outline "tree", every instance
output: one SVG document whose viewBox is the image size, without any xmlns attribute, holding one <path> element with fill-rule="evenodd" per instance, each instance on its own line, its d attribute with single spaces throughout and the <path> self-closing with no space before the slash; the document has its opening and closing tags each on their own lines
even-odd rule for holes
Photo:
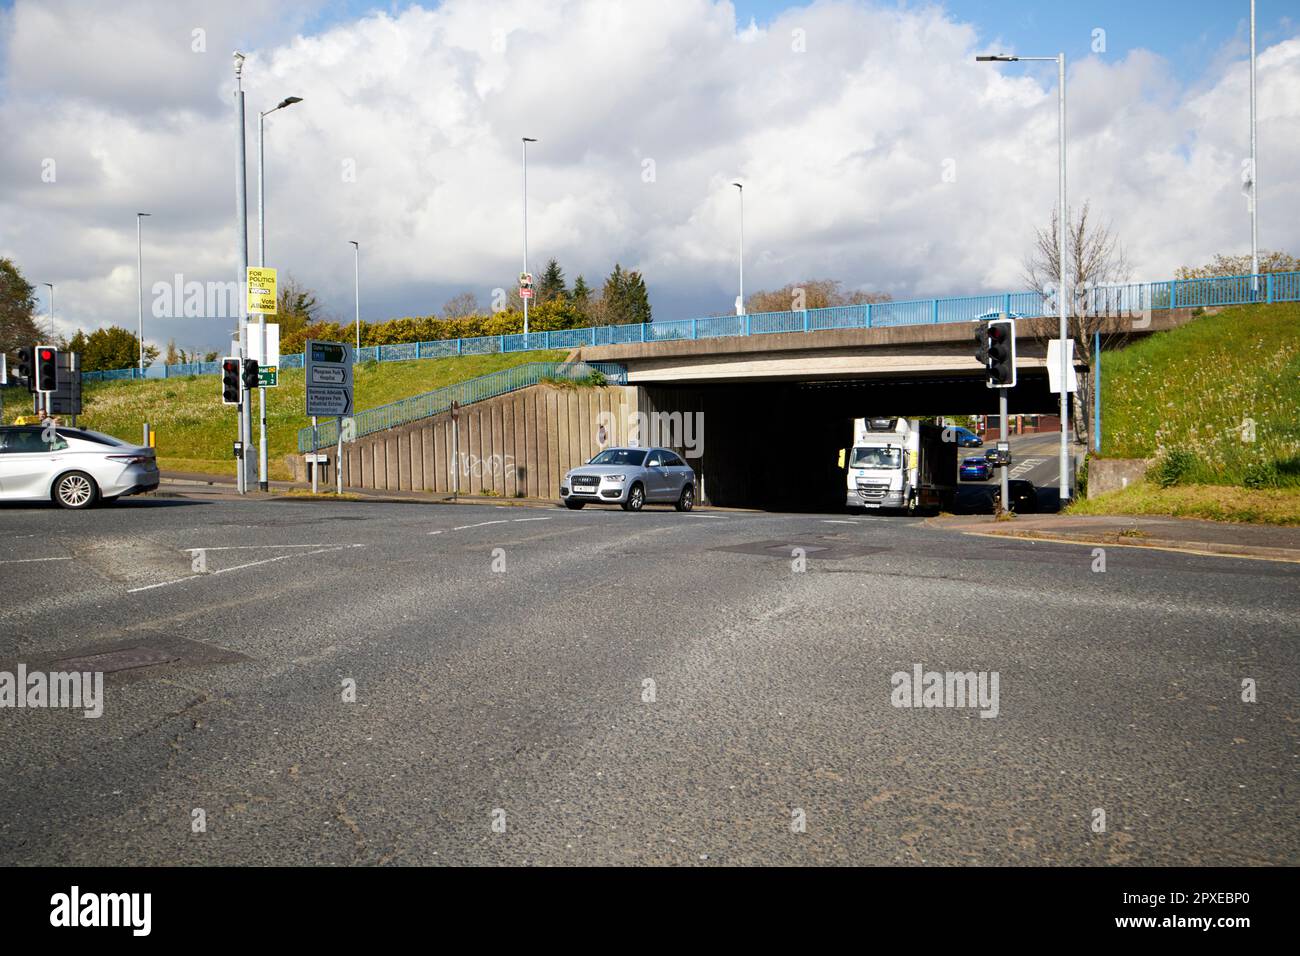
<svg viewBox="0 0 1300 956">
<path fill-rule="evenodd" d="M 651 308 L 645 283 L 639 272 L 632 270 L 624 271 L 617 263 L 604 285 L 601 298 L 594 310 L 599 324 L 606 325 L 649 323 L 652 319 Z"/>
<path fill-rule="evenodd" d="M 204 353 L 203 362 L 212 362 L 217 361 L 220 356 L 219 352 L 214 350 Z"/>
<path fill-rule="evenodd" d="M 829 279 L 811 279 L 801 282 L 790 283 L 774 291 L 760 291 L 750 295 L 746 301 L 746 310 L 751 313 L 793 311 L 882 302 L 891 300 L 890 294 L 860 290 L 844 293 L 841 289 L 842 281 Z"/>
<path fill-rule="evenodd" d="M 1252 271 L 1252 260 L 1250 255 L 1233 255 L 1217 254 L 1212 262 L 1203 266 L 1193 267 L 1183 266 L 1176 270 L 1175 278 L 1182 280 L 1226 276 L 1250 275 Z M 1265 251 L 1261 250 L 1259 254 L 1259 270 L 1260 274 L 1300 271 L 1300 260 L 1290 254 L 1278 251 Z"/>
<path fill-rule="evenodd" d="M 314 291 L 304 286 L 289 273 L 280 283 L 277 298 L 277 313 L 275 320 L 280 326 L 280 335 L 282 339 L 320 320 L 320 310 L 317 297 Z"/>
<path fill-rule="evenodd" d="M 139 340 L 135 334 L 116 326 L 94 330 L 89 336 L 85 336 L 79 331 L 72 341 L 77 341 L 80 335 L 83 345 L 79 350 L 82 356 L 82 371 L 114 370 L 136 366 L 139 361 Z M 157 358 L 160 352 L 156 346 L 145 345 L 144 355 L 146 368 Z"/>
<path fill-rule="evenodd" d="M 556 259 L 550 258 L 537 288 L 536 299 L 538 305 L 553 300 L 567 298 L 568 292 L 564 275 Z"/>
<path fill-rule="evenodd" d="M 1100 224 L 1092 217 L 1089 200 L 1085 202 L 1076 219 L 1067 219 L 1066 240 L 1066 268 L 1067 336 L 1075 341 L 1074 358 L 1076 366 L 1083 366 L 1072 405 L 1073 426 L 1077 440 L 1086 443 L 1090 432 L 1094 385 L 1092 343 L 1098 337 L 1103 348 L 1118 348 L 1128 337 L 1134 318 L 1133 314 L 1120 311 L 1106 296 L 1091 296 L 1090 291 L 1096 287 L 1129 281 L 1131 272 L 1123 245 L 1109 224 Z M 1059 269 L 1058 214 L 1054 208 L 1048 226 L 1036 230 L 1030 252 L 1023 261 L 1023 277 L 1031 288 L 1055 294 L 1060 281 Z M 1017 324 L 1027 329 L 1044 348 L 1047 342 L 1059 338 L 1059 320 L 1045 317 Z"/>
<path fill-rule="evenodd" d="M 166 348 L 164 360 L 164 364 L 169 365 L 175 365 L 184 362 L 184 354 L 178 350 L 174 339 L 169 339 Z"/>
<path fill-rule="evenodd" d="M 586 312 L 590 305 L 591 291 L 583 276 L 579 275 L 576 280 L 570 297 L 571 301 L 578 310 L 582 312 Z"/>
<path fill-rule="evenodd" d="M 39 343 L 42 334 L 34 319 L 36 303 L 33 286 L 27 282 L 15 264 L 9 258 L 0 258 L 0 350 L 10 356 L 10 365 L 14 364 L 17 349 L 24 346 L 33 346 Z"/>
<path fill-rule="evenodd" d="M 479 307 L 476 295 L 471 290 L 458 294 L 443 305 L 443 316 L 449 319 L 462 318 L 478 314 Z"/>
</svg>

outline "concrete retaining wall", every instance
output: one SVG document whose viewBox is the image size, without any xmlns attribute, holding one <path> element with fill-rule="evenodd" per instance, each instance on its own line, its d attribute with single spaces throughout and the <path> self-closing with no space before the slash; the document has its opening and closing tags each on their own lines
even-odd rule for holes
<svg viewBox="0 0 1300 956">
<path fill-rule="evenodd" d="M 1144 459 L 1090 459 L 1088 466 L 1088 479 L 1087 498 L 1093 498 L 1108 492 L 1119 490 L 1131 484 L 1142 480 L 1153 460 Z"/>
<path fill-rule="evenodd" d="M 625 386 L 566 388 L 538 385 L 461 408 L 456 440 L 449 412 L 363 437 L 343 447 L 343 483 L 346 488 L 424 491 L 450 493 L 455 487 L 460 493 L 559 498 L 559 478 L 569 469 L 585 462 L 599 450 L 596 431 L 602 422 L 607 426 L 607 445 L 626 442 L 626 429 L 637 404 L 637 389 Z M 333 483 L 336 449 L 332 446 L 320 450 L 330 458 L 325 475 Z M 302 456 L 293 456 L 296 479 L 305 480 L 306 469 Z M 461 467 L 457 486 L 455 458 Z"/>
</svg>

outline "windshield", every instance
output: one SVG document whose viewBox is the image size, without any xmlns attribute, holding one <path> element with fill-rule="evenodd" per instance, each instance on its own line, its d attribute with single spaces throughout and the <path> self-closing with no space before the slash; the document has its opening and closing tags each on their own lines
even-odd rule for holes
<svg viewBox="0 0 1300 956">
<path fill-rule="evenodd" d="M 899 448 L 895 446 L 883 446 L 873 447 L 854 447 L 850 461 L 850 467 L 859 468 L 899 468 L 901 464 L 901 454 Z"/>
<path fill-rule="evenodd" d="M 624 449 L 607 449 L 590 460 L 589 464 L 598 465 L 632 466 L 637 467 L 641 466 L 646 456 L 646 450 Z"/>
</svg>

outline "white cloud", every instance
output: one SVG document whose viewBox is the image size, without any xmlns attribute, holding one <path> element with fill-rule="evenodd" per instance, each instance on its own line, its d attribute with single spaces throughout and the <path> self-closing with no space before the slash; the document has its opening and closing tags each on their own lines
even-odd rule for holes
<svg viewBox="0 0 1300 956">
<path fill-rule="evenodd" d="M 529 240 L 535 271 L 551 256 L 596 286 L 615 261 L 643 269 L 661 317 L 727 311 L 734 295 L 737 177 L 745 181 L 746 287 L 751 290 L 824 274 L 901 297 L 1019 288 L 1019 263 L 1033 227 L 1045 219 L 1057 195 L 1055 70 L 973 62 L 989 39 L 937 9 L 822 2 L 786 11 L 762 26 L 737 22 L 730 3 L 458 0 L 341 22 L 306 36 L 298 32 L 323 5 L 307 3 L 272 21 L 269 5 L 50 5 L 19 1 L 3 30 L 0 254 L 14 257 L 32 282 L 58 282 L 58 309 L 64 326 L 135 323 L 134 212 L 153 212 L 145 227 L 146 287 L 180 272 L 188 279 L 227 281 L 235 275 L 230 49 L 243 44 L 247 61 L 250 255 L 256 252 L 256 113 L 293 94 L 305 101 L 267 119 L 268 261 L 317 289 L 337 314 L 351 316 L 351 239 L 361 240 L 366 317 L 432 312 L 459 290 L 473 288 L 486 305 L 492 287 L 508 282 L 522 263 L 519 136 L 539 137 L 529 153 Z M 1219 251 L 1248 250 L 1249 224 L 1239 186 L 1247 145 L 1246 63 L 1230 60 L 1184 91 L 1160 57 L 1139 50 L 1122 59 L 1096 57 L 1074 64 L 1070 78 L 1070 196 L 1113 220 L 1142 276 L 1158 278 Z M 1261 243 L 1300 250 L 1295 210 L 1300 195 L 1300 37 L 1263 49 L 1260 60 Z M 225 339 L 228 321 L 150 322 L 154 339 L 215 346 Z M 192 30 L 205 28 L 207 53 L 192 52 Z M 41 181 L 44 159 L 57 162 L 57 182 Z M 646 159 L 654 160 L 655 182 L 642 180 Z"/>
</svg>

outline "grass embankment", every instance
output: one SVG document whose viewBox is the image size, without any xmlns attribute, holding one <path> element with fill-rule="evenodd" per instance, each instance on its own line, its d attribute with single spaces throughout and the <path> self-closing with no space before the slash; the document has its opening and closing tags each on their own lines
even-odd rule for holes
<svg viewBox="0 0 1300 956">
<path fill-rule="evenodd" d="M 156 434 L 156 448 L 162 470 L 234 475 L 232 447 L 236 432 L 235 408 L 221 403 L 219 376 L 210 375 L 156 380 L 84 383 L 82 412 L 77 424 L 139 444 L 143 423 L 148 421 Z M 523 363 L 563 361 L 568 351 L 556 350 L 396 362 L 368 363 L 355 366 L 355 407 L 361 411 Z M 293 476 L 283 458 L 297 452 L 297 432 L 311 421 L 304 413 L 305 394 L 303 370 L 281 370 L 279 387 L 267 389 L 268 455 L 272 480 L 288 480 Z M 10 421 L 31 408 L 6 394 L 5 421 Z M 257 403 L 254 399 L 254 420 L 256 429 Z"/>
<path fill-rule="evenodd" d="M 1069 510 L 1078 514 L 1159 514 L 1244 522 L 1300 524 L 1300 303 L 1237 307 L 1197 319 L 1179 328 L 1149 337 L 1103 357 L 1103 453 L 1105 457 L 1156 459 L 1146 481 L 1095 499 L 1077 501 Z"/>
</svg>

